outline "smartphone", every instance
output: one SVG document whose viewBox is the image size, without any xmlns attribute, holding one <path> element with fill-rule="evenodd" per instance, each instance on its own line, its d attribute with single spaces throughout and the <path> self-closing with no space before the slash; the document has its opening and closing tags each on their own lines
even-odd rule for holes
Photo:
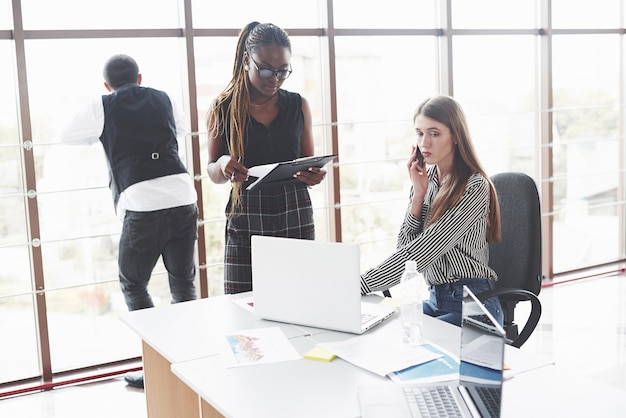
<svg viewBox="0 0 626 418">
<path fill-rule="evenodd" d="M 420 169 L 423 168 L 424 162 L 424 158 L 419 148 L 420 147 L 416 145 L 416 154 L 415 161 L 417 161 L 420 168 Z"/>
</svg>

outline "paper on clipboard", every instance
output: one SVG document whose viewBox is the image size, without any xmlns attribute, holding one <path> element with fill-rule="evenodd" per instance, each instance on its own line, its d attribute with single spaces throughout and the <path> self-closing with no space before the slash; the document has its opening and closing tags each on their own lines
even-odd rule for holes
<svg viewBox="0 0 626 418">
<path fill-rule="evenodd" d="M 296 181 L 293 177 L 294 173 L 300 170 L 306 170 L 310 167 L 316 167 L 321 168 L 334 159 L 336 155 L 331 155 L 306 157 L 293 160 L 250 167 L 248 170 L 248 176 L 258 178 L 245 188 L 249 191 L 253 190 L 264 185 L 282 184 Z"/>
<path fill-rule="evenodd" d="M 256 177 L 260 178 L 264 177 L 271 172 L 274 168 L 278 166 L 279 163 L 273 163 L 269 164 L 261 165 L 250 167 L 248 170 L 248 176 Z"/>
</svg>

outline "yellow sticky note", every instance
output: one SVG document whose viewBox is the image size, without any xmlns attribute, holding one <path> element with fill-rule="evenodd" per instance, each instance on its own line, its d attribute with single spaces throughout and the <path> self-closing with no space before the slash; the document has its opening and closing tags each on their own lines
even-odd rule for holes
<svg viewBox="0 0 626 418">
<path fill-rule="evenodd" d="M 304 358 L 306 359 L 322 361 L 330 362 L 336 357 L 333 353 L 319 346 L 315 346 L 315 347 L 304 354 Z"/>
</svg>

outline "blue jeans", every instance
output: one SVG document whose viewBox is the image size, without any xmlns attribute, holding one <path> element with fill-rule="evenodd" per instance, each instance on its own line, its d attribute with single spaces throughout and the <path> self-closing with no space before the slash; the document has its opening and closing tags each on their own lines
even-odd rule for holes
<svg viewBox="0 0 626 418">
<path fill-rule="evenodd" d="M 463 292 L 463 285 L 465 285 L 476 295 L 495 287 L 495 282 L 488 279 L 461 279 L 454 283 L 432 286 L 429 289 L 429 299 L 423 302 L 423 312 L 426 314 L 453 324 L 459 326 L 461 325 Z M 485 301 L 485 307 L 501 325 L 503 324 L 504 316 L 499 300 L 496 296 Z"/>
<path fill-rule="evenodd" d="M 195 243 L 198 234 L 197 230 L 198 210 L 196 204 L 155 211 L 145 212 L 126 211 L 119 246 L 118 263 L 120 284 L 128 309 L 133 310 L 154 307 L 153 301 L 148 292 L 148 285 L 153 269 L 161 255 L 168 274 L 172 303 L 187 301 L 196 299 L 195 278 L 196 273 L 195 260 Z"/>
</svg>

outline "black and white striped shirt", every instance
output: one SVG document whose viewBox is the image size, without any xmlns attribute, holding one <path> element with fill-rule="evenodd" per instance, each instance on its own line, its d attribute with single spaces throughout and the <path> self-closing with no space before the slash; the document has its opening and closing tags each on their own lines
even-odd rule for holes
<svg viewBox="0 0 626 418">
<path fill-rule="evenodd" d="M 406 260 L 416 260 L 417 270 L 421 272 L 429 285 L 436 285 L 454 282 L 460 279 L 477 278 L 497 280 L 497 275 L 488 265 L 487 227 L 489 208 L 489 183 L 483 176 L 477 173 L 472 174 L 468 180 L 465 191 L 460 201 L 453 207 L 446 211 L 441 218 L 423 231 L 424 221 L 433 202 L 440 188 L 435 165 L 428 168 L 429 184 L 424 200 L 420 219 L 413 216 L 408 208 L 398 236 L 398 242 L 395 252 L 378 266 L 367 270 L 361 277 L 361 293 L 365 294 L 375 291 L 387 289 L 399 284 Z"/>
</svg>

